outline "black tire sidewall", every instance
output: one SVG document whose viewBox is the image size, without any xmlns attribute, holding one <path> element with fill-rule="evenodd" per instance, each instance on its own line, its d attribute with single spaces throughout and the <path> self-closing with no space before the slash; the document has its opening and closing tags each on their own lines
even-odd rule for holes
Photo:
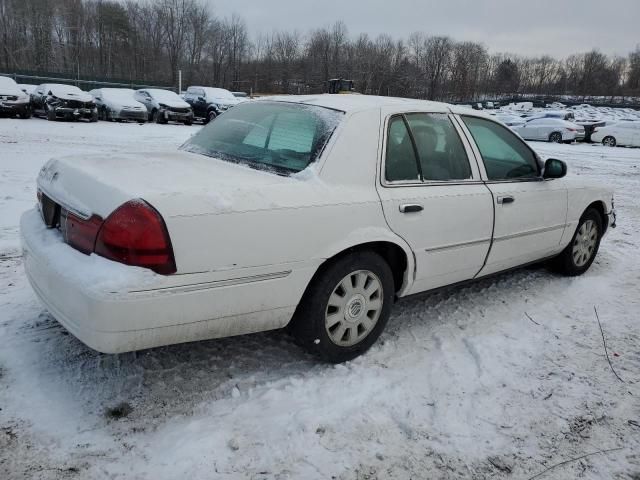
<svg viewBox="0 0 640 480">
<path fill-rule="evenodd" d="M 563 135 L 557 132 L 552 132 L 548 140 L 552 143 L 562 143 L 563 141 L 562 136 Z M 555 139 L 559 136 L 559 141 Z"/>
<path fill-rule="evenodd" d="M 363 251 L 351 253 L 336 260 L 320 270 L 308 286 L 289 326 L 289 331 L 303 348 L 329 362 L 338 363 L 350 360 L 367 351 L 376 341 L 386 326 L 395 296 L 393 274 L 389 266 L 383 258 L 374 252 Z M 328 300 L 336 286 L 345 276 L 358 270 L 368 270 L 378 276 L 383 288 L 383 307 L 375 327 L 361 342 L 349 347 L 339 346 L 332 342 L 325 327 L 325 314 Z"/>
</svg>

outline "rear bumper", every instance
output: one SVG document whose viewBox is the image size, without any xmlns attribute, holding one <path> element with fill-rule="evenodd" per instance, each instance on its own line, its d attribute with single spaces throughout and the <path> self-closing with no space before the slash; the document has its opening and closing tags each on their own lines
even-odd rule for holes
<svg viewBox="0 0 640 480">
<path fill-rule="evenodd" d="M 118 353 L 178 343 L 250 333 L 284 327 L 292 317 L 297 301 L 292 301 L 303 277 L 310 274 L 305 271 L 284 271 L 269 275 L 246 277 L 197 284 L 191 275 L 162 276 L 145 269 L 119 264 L 95 255 L 84 255 L 65 244 L 58 231 L 46 229 L 37 210 L 33 209 L 23 214 L 20 224 L 25 271 L 34 291 L 52 316 L 76 337 L 91 348 L 104 353 Z"/>
</svg>

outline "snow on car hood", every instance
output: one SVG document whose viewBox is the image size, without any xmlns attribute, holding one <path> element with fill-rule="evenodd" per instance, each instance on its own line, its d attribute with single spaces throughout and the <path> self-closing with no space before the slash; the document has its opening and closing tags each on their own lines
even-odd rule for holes
<svg viewBox="0 0 640 480">
<path fill-rule="evenodd" d="M 133 198 L 142 198 L 154 206 L 165 217 L 217 214 L 260 209 L 271 206 L 268 199 L 267 189 L 278 193 L 286 184 L 302 186 L 306 182 L 298 178 L 285 177 L 270 173 L 184 151 L 176 151 L 168 153 L 147 153 L 119 155 L 75 156 L 51 160 L 43 166 L 38 177 L 38 187 L 56 201 L 84 215 L 96 214 L 105 218 L 120 205 Z M 284 196 L 282 192 L 271 196 L 276 198 Z"/>
<path fill-rule="evenodd" d="M 158 104 L 164 105 L 171 108 L 189 108 L 190 106 L 187 102 L 178 100 L 158 100 Z"/>
<path fill-rule="evenodd" d="M 54 96 L 60 99 L 65 100 L 74 100 L 82 102 L 91 102 L 95 99 L 89 93 L 79 90 L 69 89 L 62 87 L 53 87 L 52 85 L 46 93 L 48 94 L 49 92 Z"/>
</svg>

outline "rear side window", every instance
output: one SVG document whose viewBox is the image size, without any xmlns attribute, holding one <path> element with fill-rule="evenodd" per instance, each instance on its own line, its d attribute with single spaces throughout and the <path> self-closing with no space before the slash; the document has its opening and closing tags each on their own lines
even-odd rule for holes
<svg viewBox="0 0 640 480">
<path fill-rule="evenodd" d="M 414 137 L 422 173 L 424 181 L 437 181 L 460 180 L 471 178 L 471 169 L 467 155 L 461 140 L 448 115 L 440 113 L 418 113 L 405 115 Z"/>
<path fill-rule="evenodd" d="M 392 117 L 389 124 L 385 168 L 386 181 L 439 181 L 462 180 L 471 178 L 472 174 L 468 158 L 460 137 L 447 114 L 433 113 L 411 113 Z"/>
<path fill-rule="evenodd" d="M 489 180 L 510 180 L 534 178 L 539 175 L 539 168 L 533 151 L 520 139 L 508 129 L 492 121 L 478 117 L 462 116 L 464 122 L 470 131 L 481 154 Z"/>
<path fill-rule="evenodd" d="M 385 173 L 387 181 L 420 181 L 420 176 L 418 170 L 418 165 L 411 139 L 404 120 L 403 116 L 397 116 L 392 118 L 389 124 L 386 154 L 385 169 Z"/>
</svg>

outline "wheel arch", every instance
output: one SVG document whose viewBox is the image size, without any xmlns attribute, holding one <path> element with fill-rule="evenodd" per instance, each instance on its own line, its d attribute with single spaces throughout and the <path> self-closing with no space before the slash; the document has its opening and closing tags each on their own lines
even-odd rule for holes
<svg viewBox="0 0 640 480">
<path fill-rule="evenodd" d="M 386 238 L 382 238 L 374 240 L 355 242 L 349 245 L 343 245 L 334 249 L 319 266 L 308 284 L 311 284 L 330 265 L 337 260 L 352 253 L 362 251 L 371 251 L 376 253 L 382 257 L 388 264 L 392 270 L 395 289 L 395 293 L 400 296 L 406 291 L 413 282 L 413 274 L 415 266 L 415 262 L 413 253 L 409 247 L 401 242 L 394 239 Z"/>
<path fill-rule="evenodd" d="M 590 203 L 584 210 L 581 216 L 585 213 L 590 209 L 596 210 L 600 215 L 603 227 L 603 234 L 605 233 L 608 227 L 608 220 L 607 209 L 605 203 L 601 200 L 597 200 Z"/>
</svg>

